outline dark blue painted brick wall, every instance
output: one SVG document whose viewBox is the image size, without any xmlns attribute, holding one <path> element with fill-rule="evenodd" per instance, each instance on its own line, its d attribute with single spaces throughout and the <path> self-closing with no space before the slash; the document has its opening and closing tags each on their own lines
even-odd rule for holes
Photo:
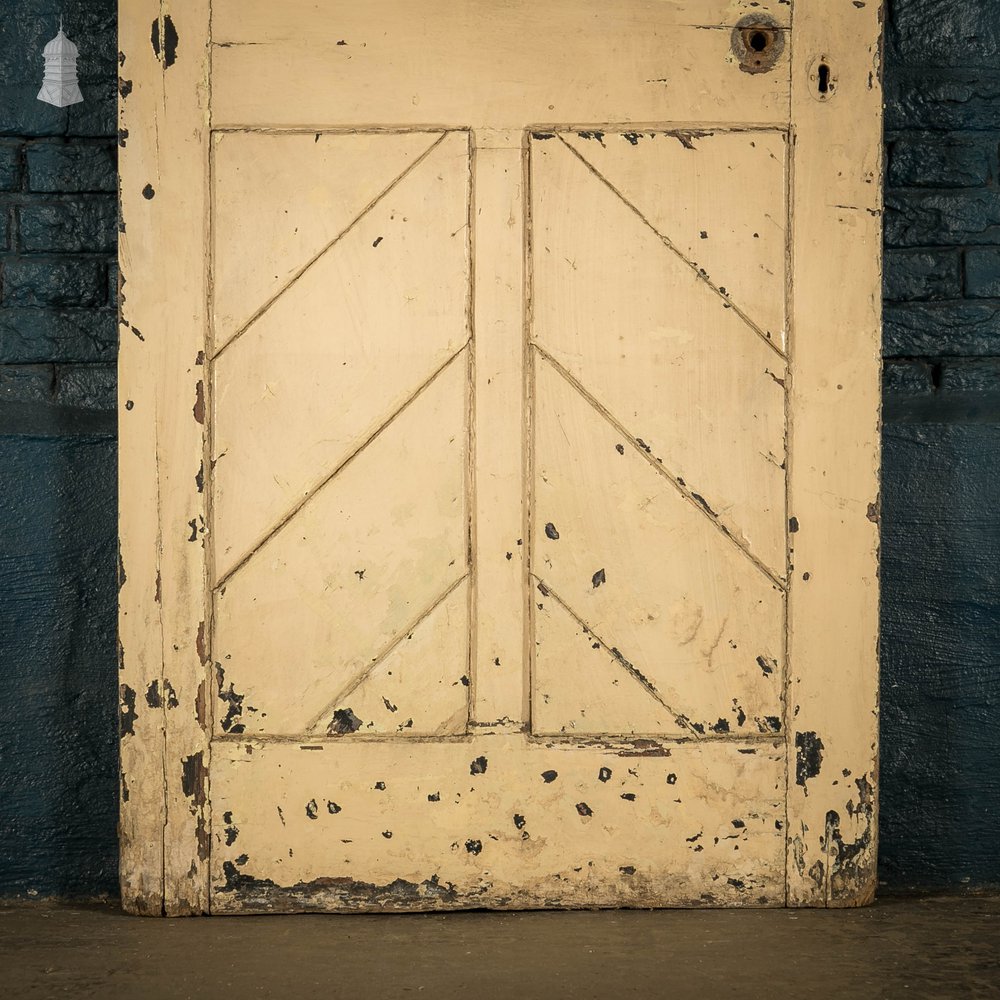
<svg viewBox="0 0 1000 1000">
<path fill-rule="evenodd" d="M 114 364 L 116 352 L 115 269 L 116 199 L 116 25 L 114 0 L 5 0 L 0 6 L 0 537 L 0 893 L 87 895 L 116 891 L 117 768 L 115 626 L 116 481 Z M 81 54 L 79 67 L 85 104 L 59 110 L 37 101 L 43 44 L 55 34 L 60 10 Z"/>
<path fill-rule="evenodd" d="M 886 178 L 885 367 L 882 553 L 882 757 L 881 878 L 892 886 L 940 886 L 1000 882 L 1000 853 L 994 828 L 1000 815 L 1000 756 L 996 731 L 1000 706 L 1000 182 L 1000 2 L 996 0 L 891 0 L 886 21 Z"/>
<path fill-rule="evenodd" d="M 0 23 L 0 470 L 0 845 L 0 893 L 93 894 L 116 889 L 114 355 L 115 29 L 114 0 L 7 0 Z M 887 105 L 885 395 L 883 515 L 882 879 L 892 887 L 1000 883 L 995 827 L 1000 810 L 1000 759 L 995 732 L 1000 695 L 1000 0 L 888 0 L 886 52 Z M 84 105 L 61 111 L 37 102 L 41 47 L 54 32 L 60 8 L 80 49 Z"/>
</svg>

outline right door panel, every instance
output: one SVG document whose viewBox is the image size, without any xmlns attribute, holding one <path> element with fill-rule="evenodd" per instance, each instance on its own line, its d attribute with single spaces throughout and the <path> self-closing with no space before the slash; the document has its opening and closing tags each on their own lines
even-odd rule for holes
<svg viewBox="0 0 1000 1000">
<path fill-rule="evenodd" d="M 531 569 L 536 592 L 532 720 L 534 732 L 548 734 L 775 735 L 781 731 L 786 579 L 785 426 L 786 134 L 778 129 L 704 132 L 537 132 L 531 137 L 531 282 L 533 469 Z M 754 177 L 752 193 L 737 178 Z"/>
</svg>

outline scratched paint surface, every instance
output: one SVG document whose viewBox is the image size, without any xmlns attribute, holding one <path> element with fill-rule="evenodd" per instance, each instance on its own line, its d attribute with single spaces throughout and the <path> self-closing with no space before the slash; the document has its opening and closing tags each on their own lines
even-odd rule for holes
<svg viewBox="0 0 1000 1000">
<path fill-rule="evenodd" d="M 531 143 L 533 281 L 532 286 L 533 405 L 532 572 L 535 585 L 535 732 L 778 733 L 782 714 L 785 567 L 784 260 L 786 252 L 784 138 L 777 132 L 689 133 L 535 133 Z M 729 172 L 750 163 L 763 198 L 748 201 L 732 188 Z"/>
<path fill-rule="evenodd" d="M 611 40 L 592 34 L 592 0 L 510 5 L 502 33 L 486 0 L 441 23 L 401 2 L 341 10 L 343 38 L 327 46 L 314 6 L 195 2 L 182 20 L 143 0 L 149 18 L 126 24 L 136 83 L 123 120 L 127 214 L 141 224 L 121 245 L 138 283 L 129 320 L 156 334 L 123 350 L 123 376 L 136 409 L 122 414 L 123 478 L 147 491 L 123 509 L 123 548 L 131 569 L 122 600 L 125 688 L 142 694 L 123 745 L 134 793 L 123 810 L 123 898 L 138 912 L 549 906 L 853 904 L 868 897 L 874 847 L 873 694 L 874 444 L 874 322 L 863 290 L 876 282 L 876 214 L 826 154 L 826 92 L 812 96 L 815 60 L 792 72 L 788 3 L 766 10 L 741 2 L 624 3 Z M 836 86 L 875 102 L 874 49 L 853 45 L 857 30 L 874 39 L 874 11 L 846 4 L 829 18 Z M 815 336 L 811 329 L 830 310 L 817 269 L 819 238 L 839 238 L 854 320 Z M 836 436 L 824 434 L 830 359 L 838 368 Z M 878 138 L 831 117 L 863 156 L 877 158 Z M 770 50 L 760 73 L 745 64 L 754 22 Z M 808 196 L 817 181 L 841 186 L 835 205 Z M 803 591 L 795 553 L 809 562 L 817 582 Z M 787 166 L 795 130 L 804 137 L 794 171 Z M 659 36 L 685 55 L 664 65 Z M 818 27 L 806 14 L 798 29 L 815 46 Z M 435 74 L 424 69 L 446 39 Z"/>
<path fill-rule="evenodd" d="M 318 744 L 228 743 L 217 749 L 213 782 L 214 811 L 223 818 L 213 849 L 214 908 L 219 911 L 345 908 L 363 910 L 484 906 L 504 908 L 587 905 L 649 906 L 668 898 L 677 905 L 783 904 L 784 761 L 781 746 L 740 747 L 722 743 L 666 747 L 650 741 L 605 746 L 496 736 L 412 744 L 403 752 L 386 740 Z"/>
<path fill-rule="evenodd" d="M 469 170 L 477 193 L 473 252 L 504 267 L 496 247 L 531 237 L 536 357 L 515 372 L 531 381 L 533 437 L 517 442 L 534 464 L 534 480 L 517 483 L 513 503 L 531 492 L 531 545 L 509 538 L 510 549 L 532 560 L 524 591 L 533 624 L 534 661 L 515 652 L 470 663 L 469 597 L 491 594 L 476 579 L 480 565 L 514 563 L 513 553 L 474 547 L 465 563 L 463 483 L 466 351 L 493 365 L 495 344 L 446 345 L 459 356 L 412 392 L 371 439 L 355 432 L 355 453 L 217 583 L 213 657 L 218 681 L 213 786 L 213 885 L 215 910 L 648 905 L 652 902 L 777 905 L 784 901 L 783 562 L 759 538 L 783 552 L 783 305 L 761 326 L 734 310 L 726 292 L 654 234 L 651 239 L 620 196 L 595 180 L 566 142 L 514 132 L 476 134 L 470 162 L 464 135 L 450 135 L 454 171 L 450 188 L 427 183 L 416 164 L 345 233 L 319 250 L 315 270 L 329 271 L 346 246 L 349 284 L 294 276 L 268 308 L 216 354 L 216 421 L 229 409 L 214 482 L 247 510 L 246 471 L 218 476 L 235 448 L 261 461 L 256 442 L 264 425 L 239 419 L 249 405 L 269 407 L 310 350 L 309 378 L 340 341 L 357 344 L 376 382 L 406 323 L 387 323 L 383 298 L 336 319 L 344 293 L 380 281 L 382 238 L 400 203 L 417 226 L 398 235 L 416 245 L 413 279 L 396 263 L 408 308 L 427 282 L 423 250 L 459 229 Z M 656 424 L 670 429 L 669 415 L 695 408 L 705 421 L 673 479 L 648 444 L 590 396 L 570 371 L 586 361 L 589 347 L 597 357 L 589 370 L 634 376 L 649 403 L 624 410 L 625 423 L 656 415 L 662 376 L 683 400 Z M 741 442 L 761 484 L 728 530 L 701 495 L 730 510 L 700 478 L 728 484 L 698 444 L 719 435 L 725 424 L 723 447 Z M 738 276 L 778 259 L 773 291 L 783 289 L 784 226 L 762 217 L 712 226 L 716 242 L 736 247 L 765 231 L 758 259 L 748 254 Z M 492 380 L 509 372 L 501 366 L 478 378 L 477 481 L 492 479 L 505 435 L 521 431 L 489 422 Z M 726 341 L 734 390 L 747 383 L 747 412 L 703 405 L 704 383 L 724 372 L 717 345 L 694 351 L 715 329 Z M 784 191 L 783 138 L 773 133 L 721 135 L 722 152 L 761 147 L 776 192 Z M 521 306 L 521 288 L 510 298 L 477 288 L 480 321 Z M 497 722 L 498 677 L 529 691 L 526 715 L 512 702 Z M 289 365 L 249 338 L 261 321 L 279 353 L 296 336 Z M 290 394 L 317 430 L 316 388 Z M 627 276 L 665 292 L 637 308 Z M 704 140 L 707 155 L 719 157 L 709 136 L 669 137 L 685 153 Z M 680 179 L 673 195 L 650 182 L 652 204 L 686 198 Z M 606 237 L 616 212 L 625 217 L 621 245 Z M 491 336 L 521 339 L 502 313 Z M 477 527 L 485 541 L 494 512 L 481 507 Z M 650 180 L 664 171 L 662 157 L 643 160 Z M 762 564 L 747 536 L 774 558 L 775 571 Z M 388 506 L 371 484 L 393 480 Z M 325 155 L 311 142 L 297 145 L 301 158 Z M 531 226 L 518 227 L 512 212 L 530 208 Z M 623 356 L 625 333 L 635 340 L 635 363 Z M 367 376 L 335 373 L 346 389 Z M 530 730 L 570 739 L 532 740 L 521 733 Z M 627 157 L 638 138 L 616 135 Z M 234 508 L 216 503 L 215 518 L 234 517 Z M 524 167 L 531 199 L 516 194 Z M 690 178 L 700 174 L 696 155 L 685 164 Z M 246 358 L 238 378 L 225 363 Z M 293 672 L 274 669 L 287 656 Z M 507 219 L 491 205 L 509 203 Z M 490 264 L 476 272 L 491 283 Z"/>
</svg>

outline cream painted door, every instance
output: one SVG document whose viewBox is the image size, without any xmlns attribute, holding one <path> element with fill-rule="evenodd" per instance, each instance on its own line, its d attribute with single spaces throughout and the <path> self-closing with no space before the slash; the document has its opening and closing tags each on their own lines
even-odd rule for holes
<svg viewBox="0 0 1000 1000">
<path fill-rule="evenodd" d="M 287 2 L 122 0 L 122 887 L 126 908 L 143 913 L 685 905 L 853 905 L 870 899 L 874 882 L 880 109 L 876 4 L 730 0 L 491 2 Z"/>
</svg>

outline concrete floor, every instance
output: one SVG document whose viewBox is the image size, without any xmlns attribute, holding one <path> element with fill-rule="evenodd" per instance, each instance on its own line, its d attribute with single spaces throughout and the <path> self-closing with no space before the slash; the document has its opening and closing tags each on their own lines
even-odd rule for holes
<svg viewBox="0 0 1000 1000">
<path fill-rule="evenodd" d="M 414 995 L 471 1000 L 649 997 L 673 1000 L 758 997 L 826 1000 L 920 998 L 1000 998 L 1000 897 L 967 896 L 962 898 L 888 899 L 869 909 L 854 911 L 629 911 L 387 916 L 296 916 L 161 920 L 124 917 L 113 905 L 16 904 L 0 907 L 0 998 L 118 998 L 260 997 L 376 1000 Z"/>
</svg>

